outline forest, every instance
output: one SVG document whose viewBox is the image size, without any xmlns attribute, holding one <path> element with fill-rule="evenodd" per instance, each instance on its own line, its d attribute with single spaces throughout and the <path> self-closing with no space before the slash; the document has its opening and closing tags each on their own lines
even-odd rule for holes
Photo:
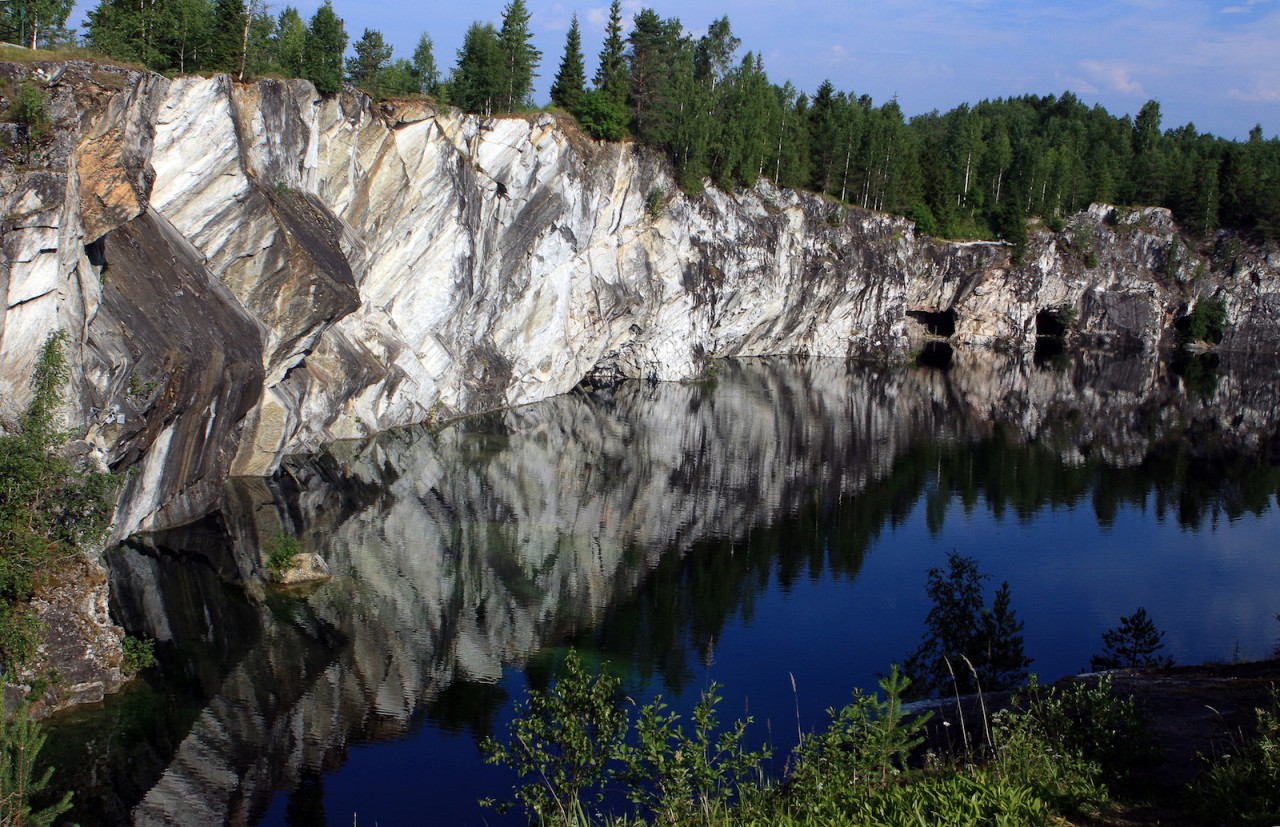
<svg viewBox="0 0 1280 827">
<path fill-rule="evenodd" d="M 879 103 L 825 80 L 812 94 L 769 79 L 758 51 L 742 53 L 727 16 L 712 22 L 702 36 L 691 35 L 678 20 L 645 8 L 624 25 L 620 0 L 613 1 L 594 76 L 588 80 L 580 28 L 575 16 L 555 72 L 550 104 L 595 138 L 615 141 L 629 138 L 667 154 L 682 190 L 696 193 L 709 181 L 729 191 L 766 178 L 780 186 L 816 191 L 848 205 L 906 215 L 926 234 L 947 238 L 1025 238 L 1027 219 L 1037 218 L 1052 227 L 1092 202 L 1169 207 L 1187 231 L 1205 238 L 1224 226 L 1260 241 L 1280 240 L 1280 138 L 1264 139 L 1260 124 L 1241 142 L 1198 132 L 1193 124 L 1164 129 L 1159 102 L 1149 100 L 1133 118 L 1086 105 L 1071 93 L 993 99 L 907 118 L 894 99 Z M 469 28 L 448 75 L 439 71 L 430 34 L 422 35 L 411 58 L 396 58 L 380 32 L 366 28 L 353 43 L 329 0 L 307 21 L 291 6 L 272 16 L 261 0 L 98 0 L 80 40 L 64 29 L 71 0 L 13 0 L 0 10 L 0 37 L 35 44 L 75 43 L 103 55 L 164 73 L 227 72 L 241 80 L 265 76 L 306 77 L 324 94 L 335 94 L 348 82 L 377 98 L 422 95 L 484 116 L 533 110 L 532 89 L 544 57 L 533 44 L 525 0 L 510 0 L 498 25 L 478 21 Z"/>
</svg>

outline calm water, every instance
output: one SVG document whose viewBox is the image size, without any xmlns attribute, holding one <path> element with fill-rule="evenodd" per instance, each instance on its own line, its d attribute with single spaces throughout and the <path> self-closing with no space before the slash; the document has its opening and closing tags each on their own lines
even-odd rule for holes
<svg viewBox="0 0 1280 827">
<path fill-rule="evenodd" d="M 320 824 L 497 823 L 475 800 L 508 791 L 512 779 L 480 761 L 475 740 L 502 728 L 527 685 L 541 685 L 568 647 L 610 663 L 640 701 L 660 692 L 686 709 L 710 680 L 725 684 L 724 715 L 752 714 L 755 733 L 786 752 L 797 735 L 916 647 L 923 629 L 926 573 L 953 550 L 976 558 L 992 582 L 1009 581 L 1034 671 L 1049 680 L 1081 669 L 1101 646 L 1101 632 L 1142 605 L 1166 633 L 1167 652 L 1180 662 L 1265 656 L 1280 636 L 1280 517 L 1280 377 L 1271 369 L 1202 363 L 1174 370 L 1151 357 L 1061 356 L 1044 368 L 1012 357 L 956 353 L 947 369 L 878 369 L 822 359 L 723 362 L 714 384 L 627 384 L 468 420 L 435 433 L 412 428 L 291 462 L 275 480 L 234 483 L 224 512 L 186 529 L 134 540 L 109 555 L 116 617 L 130 632 L 156 638 L 160 665 L 131 691 L 53 722 L 49 753 L 62 781 L 75 778 L 79 822 Z M 263 591 L 252 577 L 259 544 L 283 531 L 324 556 L 336 577 L 298 592 Z"/>
</svg>

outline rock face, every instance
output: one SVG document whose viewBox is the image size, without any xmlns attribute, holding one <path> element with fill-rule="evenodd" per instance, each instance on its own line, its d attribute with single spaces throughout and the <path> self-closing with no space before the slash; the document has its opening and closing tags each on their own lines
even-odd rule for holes
<svg viewBox="0 0 1280 827">
<path fill-rule="evenodd" d="M 9 418 L 30 398 L 26 384 L 39 346 L 53 327 L 69 330 L 74 344 L 74 393 L 65 415 L 113 469 L 139 468 L 122 495 L 116 535 L 186 523 L 218 506 L 227 475 L 269 475 L 284 455 L 421 420 L 531 402 L 567 391 L 590 374 L 682 380 L 700 376 L 712 357 L 774 354 L 903 357 L 936 332 L 960 344 L 1030 350 L 1042 311 L 1067 309 L 1082 337 L 1154 347 L 1201 296 L 1223 298 L 1232 323 L 1222 347 L 1248 351 L 1280 350 L 1280 253 L 1250 249 L 1225 234 L 1214 247 L 1188 247 L 1164 210 L 1125 212 L 1099 205 L 1072 219 L 1064 233 L 1036 232 L 1024 264 L 1014 268 L 1003 245 L 945 243 L 918 236 L 909 221 L 762 185 L 749 192 L 678 194 L 664 162 L 629 144 L 596 144 L 549 115 L 502 119 L 466 116 L 419 101 L 376 105 L 361 95 L 320 96 L 306 81 L 234 83 L 226 77 L 176 79 L 72 62 L 2 67 L 11 80 L 28 73 L 47 90 L 53 129 L 24 162 L 0 169 L 4 221 L 0 247 L 0 399 Z"/>
</svg>

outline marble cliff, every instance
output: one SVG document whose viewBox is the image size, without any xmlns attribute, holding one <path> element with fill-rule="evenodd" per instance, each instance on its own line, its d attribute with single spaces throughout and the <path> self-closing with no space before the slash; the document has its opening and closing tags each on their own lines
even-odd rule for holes
<svg viewBox="0 0 1280 827">
<path fill-rule="evenodd" d="M 233 82 L 225 76 L 174 78 L 79 62 L 0 66 L 11 85 L 28 76 L 46 91 L 51 121 L 49 135 L 24 152 L 15 125 L 5 125 L 13 145 L 0 174 L 4 218 L 0 246 L 0 420 L 9 423 L 30 397 L 27 384 L 40 344 L 55 327 L 69 332 L 73 378 L 65 416 L 93 456 L 127 475 L 114 528 L 117 537 L 186 523 L 218 507 L 227 477 L 270 475 L 286 455 L 412 422 L 531 402 L 565 392 L 591 374 L 681 381 L 701 374 L 709 357 L 771 354 L 903 358 L 933 331 L 960 345 L 1031 349 L 1040 312 L 1071 307 L 1079 337 L 1155 348 L 1196 301 L 1211 294 L 1225 300 L 1231 322 L 1223 349 L 1272 352 L 1280 348 L 1280 252 L 1254 249 L 1225 235 L 1213 245 L 1188 245 L 1164 210 L 1122 211 L 1098 204 L 1070 220 L 1062 233 L 1034 232 L 1030 252 L 1016 268 L 1003 244 L 934 242 L 900 217 L 839 207 L 827 200 L 762 184 L 750 191 L 680 195 L 661 159 L 632 145 L 595 143 L 548 114 L 492 120 L 439 109 L 424 101 L 375 103 L 353 92 L 326 98 L 304 81 Z"/>
</svg>

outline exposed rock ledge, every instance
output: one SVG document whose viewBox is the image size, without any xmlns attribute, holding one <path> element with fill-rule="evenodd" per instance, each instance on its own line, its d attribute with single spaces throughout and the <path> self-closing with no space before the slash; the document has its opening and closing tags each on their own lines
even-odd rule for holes
<svg viewBox="0 0 1280 827">
<path fill-rule="evenodd" d="M 10 79 L 29 72 L 48 89 L 54 129 L 30 165 L 0 168 L 4 221 L 0 257 L 0 403 L 10 418 L 28 399 L 27 381 L 42 339 L 56 326 L 72 332 L 75 395 L 66 415 L 107 465 L 130 471 L 114 528 L 117 536 L 184 523 L 216 507 L 227 475 L 268 475 L 285 454 L 427 418 L 529 402 L 566 391 L 594 371 L 675 381 L 699 375 L 710 356 L 789 354 L 901 357 L 924 341 L 927 325 L 954 326 L 953 342 L 1029 349 L 1042 309 L 1073 306 L 1081 335 L 1153 347 L 1200 296 L 1220 295 L 1233 322 L 1223 347 L 1270 352 L 1280 348 L 1280 253 L 1243 247 L 1225 234 L 1212 249 L 1187 248 L 1165 210 L 1122 212 L 1100 205 L 1072 219 L 1064 233 L 1036 232 L 1025 265 L 1012 269 L 1004 245 L 944 243 L 916 235 L 910 222 L 762 184 L 752 191 L 682 196 L 661 160 L 629 144 L 595 144 L 548 115 L 491 120 L 433 108 L 428 102 L 374 104 L 356 93 L 324 98 L 304 81 L 235 84 L 226 77 L 176 79 L 78 62 L 0 66 Z"/>
</svg>

